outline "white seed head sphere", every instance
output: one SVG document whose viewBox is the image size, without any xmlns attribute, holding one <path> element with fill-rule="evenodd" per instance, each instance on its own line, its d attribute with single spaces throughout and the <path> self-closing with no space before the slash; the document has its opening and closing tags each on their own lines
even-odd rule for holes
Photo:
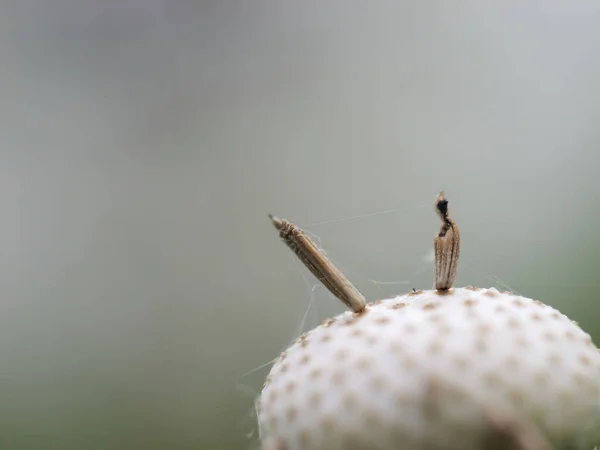
<svg viewBox="0 0 600 450">
<path fill-rule="evenodd" d="M 555 449 L 591 449 L 600 438 L 600 354 L 587 333 L 557 310 L 538 301 L 497 290 L 466 287 L 445 291 L 421 291 L 369 304 L 362 313 L 345 312 L 303 335 L 281 355 L 268 376 L 257 402 L 260 436 L 264 447 L 285 450 L 429 450 L 538 449 L 534 442 L 545 442 Z"/>
</svg>

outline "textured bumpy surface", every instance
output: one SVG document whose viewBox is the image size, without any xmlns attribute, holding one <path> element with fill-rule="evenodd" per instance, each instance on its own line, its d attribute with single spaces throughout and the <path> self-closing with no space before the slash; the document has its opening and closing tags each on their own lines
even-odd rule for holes
<svg viewBox="0 0 600 450">
<path fill-rule="evenodd" d="M 344 313 L 303 335 L 281 355 L 268 376 L 257 404 L 261 440 L 284 450 L 388 449 L 401 450 L 486 449 L 499 442 L 497 431 L 492 425 L 497 418 L 533 425 L 555 448 L 591 448 L 600 436 L 600 354 L 587 333 L 558 311 L 537 301 L 497 290 L 466 287 L 453 289 L 444 295 L 435 291 L 422 291 L 370 304 L 363 314 Z"/>
</svg>

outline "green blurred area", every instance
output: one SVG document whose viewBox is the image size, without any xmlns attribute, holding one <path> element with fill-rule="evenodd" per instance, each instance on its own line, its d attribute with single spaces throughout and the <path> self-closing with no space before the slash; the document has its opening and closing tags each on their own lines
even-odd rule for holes
<svg viewBox="0 0 600 450">
<path fill-rule="evenodd" d="M 431 239 L 440 225 L 432 206 L 438 190 L 446 190 L 452 215 L 461 227 L 462 247 L 458 285 L 494 286 L 517 291 L 561 309 L 600 342 L 599 305 L 596 284 L 600 261 L 598 172 L 600 168 L 600 4 L 590 1 L 532 3 L 514 2 L 234 2 L 167 0 L 111 2 L 4 2 L 0 23 L 8 38 L 2 41 L 2 154 L 0 201 L 3 208 L 0 339 L 0 447 L 10 449 L 250 449 L 258 444 L 253 404 L 271 361 L 295 336 L 344 309 L 323 290 L 279 240 L 266 215 L 274 212 L 310 230 L 335 262 L 370 300 L 432 286 Z"/>
</svg>

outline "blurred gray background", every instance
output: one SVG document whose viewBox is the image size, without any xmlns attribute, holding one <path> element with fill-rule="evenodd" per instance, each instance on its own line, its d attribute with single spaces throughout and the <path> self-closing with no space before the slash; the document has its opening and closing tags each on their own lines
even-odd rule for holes
<svg viewBox="0 0 600 450">
<path fill-rule="evenodd" d="M 437 191 L 445 190 L 462 233 L 462 256 L 458 284 L 507 287 L 560 308 L 600 341 L 598 317 L 600 117 L 600 4 L 596 1 L 394 1 L 346 1 L 8 0 L 0 1 L 1 183 L 0 284 L 0 447 L 10 449 L 253 449 L 257 438 L 252 406 L 272 359 L 301 331 L 344 309 L 323 290 L 279 240 L 266 215 L 273 212 L 306 228 L 370 300 L 432 285 L 431 239 L 440 226 L 432 205 Z"/>
</svg>

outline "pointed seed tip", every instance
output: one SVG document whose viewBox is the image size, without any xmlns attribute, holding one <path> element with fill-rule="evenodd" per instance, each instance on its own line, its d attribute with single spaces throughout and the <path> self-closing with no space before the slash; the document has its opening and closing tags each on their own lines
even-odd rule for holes
<svg viewBox="0 0 600 450">
<path fill-rule="evenodd" d="M 275 227 L 276 228 L 280 230 L 283 225 L 283 221 L 279 218 L 278 217 L 271 214 L 268 214 L 269 217 Z"/>
</svg>

